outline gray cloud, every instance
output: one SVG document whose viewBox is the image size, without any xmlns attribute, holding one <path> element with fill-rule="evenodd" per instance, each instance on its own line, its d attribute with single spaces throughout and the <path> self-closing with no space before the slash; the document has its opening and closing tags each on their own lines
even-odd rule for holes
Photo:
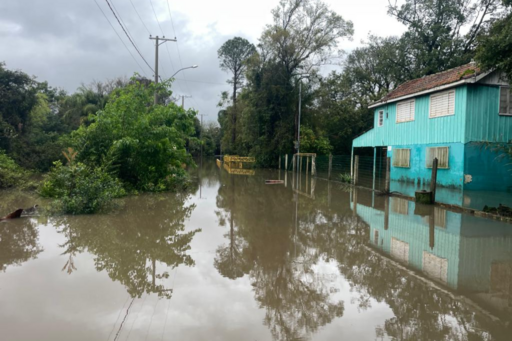
<svg viewBox="0 0 512 341">
<path fill-rule="evenodd" d="M 135 71 L 152 78 L 153 74 L 134 50 L 104 0 L 96 0 L 141 67 L 131 57 L 93 0 L 2 0 L 0 4 L 0 61 L 5 61 L 8 68 L 21 70 L 73 93 L 80 84 L 122 76 L 130 77 Z M 227 40 L 235 36 L 242 36 L 255 44 L 264 26 L 271 21 L 270 10 L 277 5 L 278 0 L 262 0 L 241 5 L 239 1 L 233 0 L 204 1 L 193 0 L 177 2 L 169 0 L 174 22 L 172 26 L 165 0 L 132 0 L 144 24 L 141 21 L 129 0 L 108 0 L 114 5 L 137 46 L 152 68 L 154 63 L 154 41 L 148 39 L 147 27 L 152 35 L 162 35 L 161 27 L 165 37 L 178 37 L 178 44 L 169 42 L 160 49 L 160 72 L 162 77 L 169 77 L 182 66 L 199 65 L 198 69 L 182 71 L 178 76 L 173 87 L 174 94 L 194 96 L 186 101 L 186 107 L 193 107 L 208 115 L 205 119 L 209 121 L 216 120 L 218 110 L 216 106 L 221 91 L 230 89 L 225 80 L 230 76 L 219 69 L 216 50 Z M 369 23 L 368 13 L 364 14 L 369 3 L 379 3 L 379 7 L 374 6 L 371 15 L 385 17 L 385 7 L 377 0 L 360 0 L 361 4 L 355 5 L 349 0 L 328 2 L 347 19 L 353 20 L 358 31 L 357 15 L 361 15 L 361 22 Z M 159 27 L 151 5 L 151 1 L 160 22 Z M 383 31 L 383 26 L 375 25 L 374 30 Z M 363 30 L 360 37 L 366 36 L 368 30 Z M 397 30 L 388 24 L 389 31 Z"/>
</svg>

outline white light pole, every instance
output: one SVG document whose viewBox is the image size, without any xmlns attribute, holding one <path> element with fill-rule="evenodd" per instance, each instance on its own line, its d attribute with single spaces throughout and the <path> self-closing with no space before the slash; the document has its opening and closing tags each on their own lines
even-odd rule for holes
<svg viewBox="0 0 512 341">
<path fill-rule="evenodd" d="M 302 79 L 304 78 L 308 78 L 310 74 L 300 74 L 297 76 L 301 76 L 299 79 L 299 100 L 298 127 L 298 132 L 297 151 L 298 157 L 296 161 L 297 165 L 297 189 L 298 191 L 298 186 L 299 176 L 301 169 L 299 168 L 300 148 L 300 134 L 301 114 L 301 108 L 302 96 L 301 98 L 302 90 Z"/>
<path fill-rule="evenodd" d="M 183 70 L 188 69 L 193 69 L 198 68 L 198 65 L 194 65 L 180 69 L 174 73 L 171 77 L 172 78 L 178 73 Z"/>
</svg>

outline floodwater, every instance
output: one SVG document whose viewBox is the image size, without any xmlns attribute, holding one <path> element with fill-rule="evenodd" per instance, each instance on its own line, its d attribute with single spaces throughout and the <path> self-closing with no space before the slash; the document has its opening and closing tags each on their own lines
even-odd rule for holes
<svg viewBox="0 0 512 341">
<path fill-rule="evenodd" d="M 512 313 L 512 225 L 473 217 L 437 208 L 421 207 L 402 199 L 380 197 L 364 190 L 354 191 L 339 183 L 301 177 L 299 189 L 295 190 L 296 179 L 288 171 L 285 185 L 265 185 L 265 179 L 285 179 L 285 174 L 274 171 L 258 170 L 255 175 L 231 174 L 207 161 L 201 169 L 193 171 L 194 184 L 190 194 L 158 194 L 127 198 L 117 211 L 107 215 L 24 218 L 0 224 L 0 340 L 78 340 L 470 340 L 510 340 Z M 15 193 L 0 193 L 0 216 L 18 208 L 35 205 L 34 198 Z"/>
</svg>

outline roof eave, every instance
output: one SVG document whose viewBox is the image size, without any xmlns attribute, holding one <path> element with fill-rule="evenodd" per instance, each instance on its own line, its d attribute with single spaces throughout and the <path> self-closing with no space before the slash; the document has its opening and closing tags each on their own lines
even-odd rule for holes
<svg viewBox="0 0 512 341">
<path fill-rule="evenodd" d="M 383 100 L 370 104 L 368 108 L 373 108 L 387 104 L 392 103 L 403 100 L 418 96 L 443 90 L 455 87 L 463 84 L 472 83 L 476 83 L 489 74 L 494 71 L 488 71 L 481 74 L 477 76 L 465 79 L 452 83 L 440 86 L 426 90 L 402 96 L 388 100 L 387 101 Z"/>
</svg>

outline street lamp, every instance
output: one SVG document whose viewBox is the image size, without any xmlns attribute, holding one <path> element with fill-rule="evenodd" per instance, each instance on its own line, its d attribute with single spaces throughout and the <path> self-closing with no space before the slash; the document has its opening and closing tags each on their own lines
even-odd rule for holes
<svg viewBox="0 0 512 341">
<path fill-rule="evenodd" d="M 298 126 L 297 153 L 297 158 L 296 162 L 297 166 L 297 189 L 298 191 L 299 179 L 299 175 L 301 171 L 299 167 L 300 149 L 300 131 L 301 111 L 301 104 L 302 100 L 301 96 L 302 90 L 302 79 L 307 78 L 311 75 L 308 74 L 299 74 L 296 76 L 300 76 L 299 79 L 299 107 Z"/>
<path fill-rule="evenodd" d="M 198 68 L 198 65 L 194 65 L 180 69 L 174 73 L 171 77 L 172 78 L 178 73 L 183 70 L 187 69 L 191 69 Z"/>
</svg>

